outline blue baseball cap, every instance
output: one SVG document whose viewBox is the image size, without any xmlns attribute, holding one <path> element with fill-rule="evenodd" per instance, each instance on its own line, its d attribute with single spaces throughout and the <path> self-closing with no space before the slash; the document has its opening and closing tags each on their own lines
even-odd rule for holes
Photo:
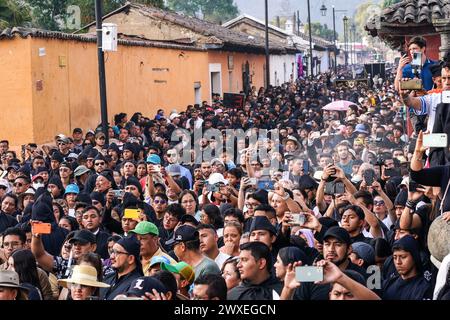
<svg viewBox="0 0 450 320">
<path fill-rule="evenodd" d="M 170 260 L 167 258 L 163 256 L 154 256 L 150 261 L 150 267 L 151 267 L 156 264 L 161 263 L 165 263 L 170 264 Z"/>
<path fill-rule="evenodd" d="M 147 163 L 154 164 L 161 164 L 161 159 L 158 155 L 154 154 L 150 154 L 147 158 L 146 161 Z"/>
<path fill-rule="evenodd" d="M 64 195 L 71 193 L 78 194 L 79 194 L 80 191 L 78 186 L 75 184 L 70 184 L 66 187 Z"/>
</svg>

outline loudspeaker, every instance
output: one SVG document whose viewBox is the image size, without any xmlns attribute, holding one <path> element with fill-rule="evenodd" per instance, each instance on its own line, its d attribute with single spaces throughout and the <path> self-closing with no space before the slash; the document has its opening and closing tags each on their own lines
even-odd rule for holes
<svg viewBox="0 0 450 320">
<path fill-rule="evenodd" d="M 366 73 L 370 73 L 371 77 L 372 78 L 377 75 L 383 79 L 386 79 L 386 76 L 385 63 L 375 63 L 371 64 L 365 64 L 365 69 Z"/>
</svg>

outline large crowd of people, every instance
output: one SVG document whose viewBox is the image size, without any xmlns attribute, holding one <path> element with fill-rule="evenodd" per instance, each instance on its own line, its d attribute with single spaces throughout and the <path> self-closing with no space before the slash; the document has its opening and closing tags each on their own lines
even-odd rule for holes
<svg viewBox="0 0 450 320">
<path fill-rule="evenodd" d="M 155 115 L 117 113 L 106 134 L 100 126 L 94 130 L 75 128 L 71 135 L 57 134 L 53 143 L 38 146 L 32 142 L 22 147 L 22 155 L 10 150 L 9 141 L 0 141 L 1 164 L 0 169 L 0 300 L 119 300 L 132 299 L 155 300 L 325 300 L 351 299 L 372 300 L 450 299 L 449 255 L 439 258 L 431 253 L 436 246 L 448 253 L 448 237 L 432 237 L 435 228 L 446 231 L 450 220 L 449 169 L 445 161 L 446 150 L 433 160 L 423 144 L 427 110 L 435 110 L 432 99 L 426 98 L 450 87 L 449 65 L 436 62 L 429 73 L 434 92 L 421 98 L 400 89 L 398 84 L 409 59 L 401 59 L 397 75 L 388 73 L 384 79 L 338 87 L 331 72 L 258 91 L 253 86 L 242 106 L 225 103 L 218 94 L 211 101 L 167 113 L 160 108 Z M 409 50 L 425 50 L 421 39 L 412 38 Z"/>
</svg>

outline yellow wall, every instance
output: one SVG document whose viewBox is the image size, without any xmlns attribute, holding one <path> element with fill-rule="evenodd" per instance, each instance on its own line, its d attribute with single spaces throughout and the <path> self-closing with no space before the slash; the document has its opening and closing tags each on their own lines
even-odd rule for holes
<svg viewBox="0 0 450 320">
<path fill-rule="evenodd" d="M 94 129 L 101 121 L 98 82 L 97 49 L 95 43 L 36 38 L 0 40 L 0 95 L 1 117 L 0 138 L 10 140 L 12 146 L 33 142 L 40 144 L 51 142 L 56 133 L 71 134 L 73 128 Z M 201 82 L 201 100 L 210 101 L 210 85 L 209 64 L 220 63 L 222 68 L 222 92 L 238 92 L 242 90 L 242 65 L 249 60 L 253 84 L 258 88 L 264 84 L 264 55 L 222 52 L 185 51 L 177 49 L 168 49 L 131 46 L 118 46 L 118 52 L 105 52 L 108 108 L 108 117 L 113 124 L 113 115 L 125 111 L 129 116 L 138 111 L 152 118 L 160 107 L 168 112 L 174 108 L 180 112 L 195 101 L 194 82 Z M 231 89 L 229 84 L 228 61 L 228 54 L 233 54 L 234 62 Z M 37 83 L 42 83 L 42 90 L 38 90 Z M 65 60 L 65 65 L 60 65 L 60 59 Z"/>
<path fill-rule="evenodd" d="M 32 101 L 31 62 L 29 57 L 31 39 L 20 39 L 22 40 L 4 41 L 0 41 L 0 140 L 4 139 L 9 140 L 12 145 L 19 146 L 31 142 L 33 138 L 33 135 L 31 122 L 33 117 L 32 110 Z"/>
<path fill-rule="evenodd" d="M 252 85 L 258 89 L 264 85 L 264 74 L 265 56 L 261 54 L 261 55 L 233 52 L 215 51 L 210 51 L 208 54 L 210 64 L 216 63 L 220 63 L 222 68 L 222 93 L 226 92 L 237 93 L 243 90 L 243 80 L 242 76 L 243 70 L 243 65 L 248 61 L 249 63 Z M 228 57 L 229 55 L 233 56 L 233 62 L 234 66 L 232 70 L 228 69 Z M 231 87 L 230 86 L 230 73 L 231 70 Z"/>
</svg>

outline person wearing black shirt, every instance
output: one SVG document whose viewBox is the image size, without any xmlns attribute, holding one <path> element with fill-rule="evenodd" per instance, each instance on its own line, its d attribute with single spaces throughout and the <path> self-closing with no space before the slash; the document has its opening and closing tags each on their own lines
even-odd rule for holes
<svg viewBox="0 0 450 320">
<path fill-rule="evenodd" d="M 271 273 L 272 265 L 272 258 L 269 247 L 263 243 L 257 241 L 255 242 L 251 242 L 241 245 L 240 260 L 237 266 L 239 270 L 240 276 L 242 281 L 240 285 L 230 290 L 227 297 L 228 300 L 273 300 L 279 296 L 282 286 L 273 273 Z"/>
<path fill-rule="evenodd" d="M 140 250 L 140 242 L 133 236 L 129 237 L 123 238 L 116 243 L 114 245 L 111 252 L 111 265 L 115 272 L 104 279 L 104 282 L 112 286 L 108 288 L 101 288 L 99 294 L 100 300 L 113 300 L 116 296 L 127 292 L 130 286 L 135 279 L 143 276 L 142 272 L 142 268 L 139 256 Z"/>
<path fill-rule="evenodd" d="M 352 270 L 357 272 L 367 279 L 367 275 L 363 269 L 350 261 L 349 256 L 352 251 L 351 246 L 351 239 L 349 233 L 343 228 L 335 226 L 328 229 L 323 238 L 323 255 L 326 261 L 330 261 L 340 268 L 342 271 L 347 270 Z M 284 286 L 282 296 L 288 299 L 301 300 L 328 300 L 331 288 L 331 284 L 316 284 L 312 282 L 308 282 L 304 283 L 301 283 L 297 289 L 294 290 Z"/>
<path fill-rule="evenodd" d="M 393 259 L 398 275 L 392 277 L 386 280 L 383 285 L 383 292 L 382 296 L 383 300 L 418 300 L 431 299 L 433 286 L 432 286 L 430 280 L 425 278 L 422 272 L 423 268 L 419 252 L 419 244 L 412 236 L 408 235 L 393 243 Z"/>
</svg>

